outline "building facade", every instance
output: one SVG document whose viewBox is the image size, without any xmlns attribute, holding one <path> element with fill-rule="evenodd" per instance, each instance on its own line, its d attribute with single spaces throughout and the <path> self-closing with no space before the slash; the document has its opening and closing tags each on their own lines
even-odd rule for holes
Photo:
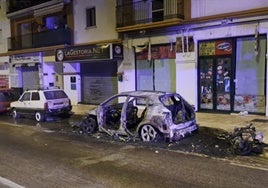
<svg viewBox="0 0 268 188">
<path fill-rule="evenodd" d="M 73 103 L 98 104 L 110 95 L 123 91 L 136 90 L 160 90 L 178 92 L 194 105 L 198 111 L 229 113 L 245 112 L 268 115 L 267 98 L 267 57 L 267 46 L 268 2 L 264 0 L 257 0 L 253 2 L 249 0 L 212 0 L 103 0 L 68 0 L 59 0 L 45 1 L 38 5 L 31 5 L 32 14 L 28 15 L 24 11 L 5 12 L 6 2 L 2 0 L 1 4 L 0 53 L 0 74 L 2 85 L 17 88 L 24 90 L 30 87 L 47 86 L 58 86 L 64 89 L 71 98 Z M 45 24 L 48 30 L 38 33 L 32 33 L 33 28 Z M 62 28 L 60 36 L 66 36 L 60 39 L 57 35 L 58 28 Z M 28 39 L 29 33 L 35 37 Z M 43 34 L 49 32 L 53 37 Z"/>
<path fill-rule="evenodd" d="M 253 4 L 249 1 L 201 1 L 194 0 L 190 1 L 160 1 L 132 1 L 132 7 L 136 7 L 151 6 L 151 8 L 141 8 L 138 10 L 133 8 L 135 17 L 132 25 L 119 26 L 116 30 L 120 33 L 124 33 L 126 37 L 124 41 L 125 46 L 131 46 L 139 50 L 134 51 L 130 47 L 128 52 L 135 54 L 135 71 L 126 75 L 127 79 L 132 73 L 135 80 L 135 88 L 129 88 L 130 83 L 121 84 L 121 90 L 130 89 L 143 89 L 168 90 L 173 91 L 174 88 L 196 107 L 198 111 L 229 113 L 237 113 L 245 111 L 252 113 L 263 114 L 267 115 L 267 97 L 266 93 L 267 87 L 266 83 L 267 61 L 266 57 L 267 49 L 267 18 L 265 14 L 268 5 L 266 1 L 257 1 Z M 169 53 L 171 53 L 175 45 L 176 56 L 173 62 L 170 58 L 160 57 L 153 57 L 154 53 L 164 54 L 167 51 L 155 50 L 153 46 L 164 46 L 169 45 Z M 134 68 L 129 66 L 129 61 L 126 57 L 131 56 L 127 54 L 123 62 L 122 70 L 125 72 Z M 163 21 L 154 22 L 154 6 L 163 12 L 158 19 Z M 139 49 L 143 48 L 147 61 L 141 61 Z M 183 12 L 178 12 L 180 5 L 184 11 L 190 7 L 191 16 Z M 150 17 L 142 20 L 140 14 Z M 142 25 L 137 23 L 146 20 L 150 20 Z M 178 16 L 175 18 L 168 14 L 174 13 Z M 169 22 L 170 16 L 172 20 L 176 24 Z M 124 6 L 120 0 L 119 2 L 120 6 Z M 145 15 L 142 10 L 148 10 Z M 171 84 L 176 87 L 167 87 Z M 127 3 L 126 7 L 130 7 Z"/>
</svg>

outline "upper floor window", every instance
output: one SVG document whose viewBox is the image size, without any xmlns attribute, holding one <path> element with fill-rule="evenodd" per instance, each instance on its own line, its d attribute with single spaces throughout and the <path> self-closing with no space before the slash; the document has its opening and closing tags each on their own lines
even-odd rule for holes
<svg viewBox="0 0 268 188">
<path fill-rule="evenodd" d="M 96 26 L 96 8 L 94 7 L 90 7 L 92 8 L 87 8 L 86 11 L 86 27 L 91 27 Z"/>
<path fill-rule="evenodd" d="M 0 70 L 8 70 L 9 69 L 9 65 L 5 63 L 6 64 L 0 64 Z M 2 79 L 0 74 L 0 81 Z"/>
<path fill-rule="evenodd" d="M 152 3 L 152 21 L 154 22 L 159 21 L 163 21 L 164 19 L 164 4 L 163 0 L 153 0 Z"/>
</svg>

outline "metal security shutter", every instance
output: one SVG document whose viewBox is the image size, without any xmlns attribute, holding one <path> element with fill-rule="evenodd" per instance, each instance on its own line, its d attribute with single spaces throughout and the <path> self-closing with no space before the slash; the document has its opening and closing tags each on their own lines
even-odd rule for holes
<svg viewBox="0 0 268 188">
<path fill-rule="evenodd" d="M 38 66 L 24 66 L 26 67 L 21 67 L 22 69 L 22 73 L 23 89 L 24 91 L 28 89 L 36 89 L 40 88 L 40 84 L 39 75 Z"/>
<path fill-rule="evenodd" d="M 117 78 L 115 77 L 97 77 L 87 76 L 83 76 L 82 79 L 83 84 L 84 82 L 83 93 L 83 103 L 92 104 L 99 104 L 105 100 L 106 99 L 113 95 L 117 92 Z"/>
<path fill-rule="evenodd" d="M 99 104 L 105 100 L 118 92 L 117 74 L 117 62 L 115 61 L 109 61 L 107 62 L 99 62 L 81 63 L 81 75 L 82 93 L 81 91 L 82 97 L 82 103 L 91 104 Z"/>
</svg>

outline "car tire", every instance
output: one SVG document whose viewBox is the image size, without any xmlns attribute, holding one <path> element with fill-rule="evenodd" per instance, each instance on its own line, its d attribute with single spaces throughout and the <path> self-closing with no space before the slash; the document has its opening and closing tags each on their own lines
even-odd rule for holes
<svg viewBox="0 0 268 188">
<path fill-rule="evenodd" d="M 16 109 L 14 108 L 13 107 L 11 114 L 13 118 L 14 119 L 20 118 L 19 117 L 19 115 Z"/>
<path fill-rule="evenodd" d="M 156 139 L 158 136 L 158 132 L 153 126 L 149 124 L 146 124 L 142 126 L 140 130 L 140 136 L 142 140 L 142 141 L 146 142 L 150 142 L 156 140 Z"/>
<path fill-rule="evenodd" d="M 96 132 L 97 130 L 97 122 L 95 118 L 91 117 L 88 117 L 86 118 L 82 121 L 80 125 L 80 129 L 81 133 L 86 134 L 91 134 Z"/>
<path fill-rule="evenodd" d="M 43 122 L 45 119 L 45 115 L 42 113 L 38 111 L 38 112 L 35 113 L 35 117 L 36 121 L 41 122 Z"/>
<path fill-rule="evenodd" d="M 249 155 L 251 153 L 252 149 L 251 143 L 250 145 L 248 141 L 243 141 L 236 139 L 233 145 L 233 147 L 235 154 L 243 156 Z"/>
</svg>

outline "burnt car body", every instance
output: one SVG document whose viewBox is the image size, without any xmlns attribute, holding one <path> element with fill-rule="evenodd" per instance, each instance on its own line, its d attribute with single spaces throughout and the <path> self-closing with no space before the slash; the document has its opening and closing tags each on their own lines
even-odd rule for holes
<svg viewBox="0 0 268 188">
<path fill-rule="evenodd" d="M 79 125 L 80 132 L 86 134 L 94 133 L 97 131 L 104 132 L 112 136 L 126 136 L 129 138 L 135 138 L 140 137 L 142 141 L 150 142 L 155 140 L 160 137 L 164 138 L 167 141 L 176 141 L 197 130 L 198 128 L 196 121 L 195 112 L 193 106 L 188 103 L 181 95 L 174 93 L 151 91 L 132 91 L 128 92 L 123 92 L 113 96 L 102 103 L 89 113 Z"/>
</svg>

